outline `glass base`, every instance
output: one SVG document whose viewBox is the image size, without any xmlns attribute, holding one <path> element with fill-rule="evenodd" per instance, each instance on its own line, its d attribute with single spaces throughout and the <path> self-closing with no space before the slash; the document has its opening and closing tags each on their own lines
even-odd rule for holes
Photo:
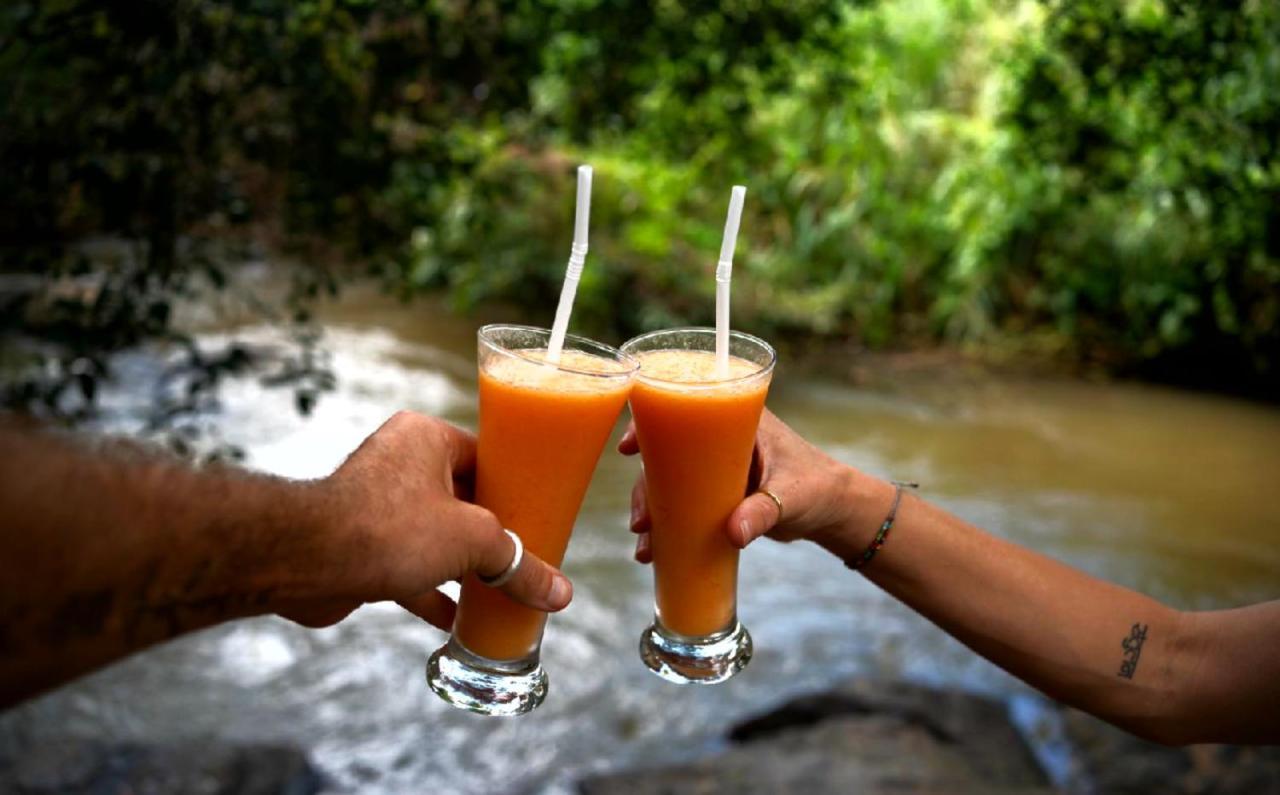
<svg viewBox="0 0 1280 795">
<path fill-rule="evenodd" d="M 753 654 L 752 640 L 746 629 L 737 620 L 729 629 L 711 636 L 689 637 L 672 633 L 655 620 L 654 624 L 645 630 L 641 637 L 639 647 L 641 659 L 652 672 L 667 681 L 682 684 L 715 684 L 728 680 L 747 666 Z"/>
<path fill-rule="evenodd" d="M 481 714 L 495 716 L 515 716 L 525 714 L 537 708 L 547 696 L 548 679 L 536 652 L 526 659 L 508 662 L 492 661 L 473 654 L 451 637 L 449 642 L 431 655 L 426 666 L 426 678 L 431 689 L 444 701 L 456 707 Z"/>
</svg>

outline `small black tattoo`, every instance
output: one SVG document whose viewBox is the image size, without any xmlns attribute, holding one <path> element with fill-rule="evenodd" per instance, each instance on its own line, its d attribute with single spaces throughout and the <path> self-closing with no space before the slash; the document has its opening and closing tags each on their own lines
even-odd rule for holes
<svg viewBox="0 0 1280 795">
<path fill-rule="evenodd" d="M 1131 626 L 1130 634 L 1122 640 L 1121 645 L 1124 650 L 1124 658 L 1121 664 L 1118 676 L 1128 679 L 1133 679 L 1147 635 L 1148 625 L 1135 623 Z"/>
</svg>

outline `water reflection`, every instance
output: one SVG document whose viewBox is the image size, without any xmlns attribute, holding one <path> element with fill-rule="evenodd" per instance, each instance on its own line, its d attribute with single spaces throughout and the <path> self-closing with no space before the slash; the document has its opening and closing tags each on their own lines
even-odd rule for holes
<svg viewBox="0 0 1280 795">
<path fill-rule="evenodd" d="M 366 606 L 337 627 L 312 632 L 273 618 L 216 628 L 143 654 L 0 718 L 0 756 L 66 735 L 155 742 L 210 737 L 291 742 L 306 748 L 341 787 L 370 792 L 570 791 L 573 780 L 590 771 L 687 758 L 716 745 L 729 723 L 795 692 L 816 688 L 852 673 L 879 673 L 1006 694 L 1021 692 L 1017 684 L 812 547 L 761 543 L 744 556 L 740 609 L 756 640 L 756 658 L 744 675 L 716 688 L 676 688 L 649 675 L 636 658 L 636 638 L 651 617 L 649 574 L 630 562 L 632 536 L 625 530 L 634 462 L 606 452 L 581 516 L 565 568 L 576 583 L 576 602 L 552 621 L 544 647 L 552 688 L 544 708 L 521 720 L 488 720 L 449 708 L 429 692 L 422 677 L 424 660 L 443 634 L 389 605 Z M 1011 380 L 964 380 L 915 375 L 869 389 L 789 376 L 783 368 L 769 404 L 804 433 L 842 459 L 870 471 L 920 479 L 929 497 L 1004 536 L 1183 606 L 1220 606 L 1279 595 L 1280 517 L 1266 499 L 1280 468 L 1280 411 L 1233 401 L 1140 387 Z M 252 466 L 301 478 L 323 475 L 395 409 L 412 408 L 474 426 L 474 324 L 450 319 L 444 313 L 359 295 L 326 312 L 339 387 L 307 421 L 294 415 L 290 396 L 247 381 L 229 385 L 219 414 L 207 417 L 227 441 L 245 446 Z M 125 388 L 109 395 L 110 424 L 127 430 L 140 395 Z M 126 364 L 141 378 L 150 365 L 136 353 Z M 249 328 L 240 336 L 269 342 L 272 331 Z"/>
</svg>

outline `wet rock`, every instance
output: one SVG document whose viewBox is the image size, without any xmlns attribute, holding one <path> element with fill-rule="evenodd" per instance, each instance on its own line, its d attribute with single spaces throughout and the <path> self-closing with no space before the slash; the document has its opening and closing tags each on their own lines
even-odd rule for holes
<svg viewBox="0 0 1280 795">
<path fill-rule="evenodd" d="M 1172 748 L 1149 743 L 1077 710 L 1065 709 L 1062 716 L 1065 736 L 1073 751 L 1073 763 L 1065 789 L 1073 793 L 1105 793 L 1109 795 L 1134 795 L 1160 792 L 1172 795 L 1252 795 L 1280 793 L 1280 748 L 1207 745 Z"/>
<path fill-rule="evenodd" d="M 824 693 L 797 698 L 772 711 L 734 727 L 729 736 L 735 745 L 723 753 L 685 765 L 597 776 L 580 782 L 580 790 L 586 795 L 718 795 L 722 793 L 820 793 L 828 792 L 901 793 L 918 792 L 1047 795 L 1053 791 L 1020 736 L 1009 722 L 1002 703 L 969 694 L 907 684 L 855 680 Z"/>
<path fill-rule="evenodd" d="M 112 745 L 89 742 L 61 742 L 47 744 L 19 759 L 0 762 L 0 792 L 28 795 L 171 795 L 316 795 L 324 790 L 326 782 L 301 751 L 287 747 L 204 744 L 165 746 Z"/>
</svg>

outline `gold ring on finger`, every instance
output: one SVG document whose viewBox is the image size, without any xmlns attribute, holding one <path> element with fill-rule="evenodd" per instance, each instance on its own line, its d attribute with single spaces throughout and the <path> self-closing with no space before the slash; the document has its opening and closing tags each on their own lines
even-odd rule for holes
<svg viewBox="0 0 1280 795">
<path fill-rule="evenodd" d="M 762 487 L 758 489 L 758 493 L 762 494 L 771 499 L 776 506 L 778 511 L 778 518 L 780 521 L 783 514 L 783 502 L 777 494 L 767 488 Z"/>
</svg>

